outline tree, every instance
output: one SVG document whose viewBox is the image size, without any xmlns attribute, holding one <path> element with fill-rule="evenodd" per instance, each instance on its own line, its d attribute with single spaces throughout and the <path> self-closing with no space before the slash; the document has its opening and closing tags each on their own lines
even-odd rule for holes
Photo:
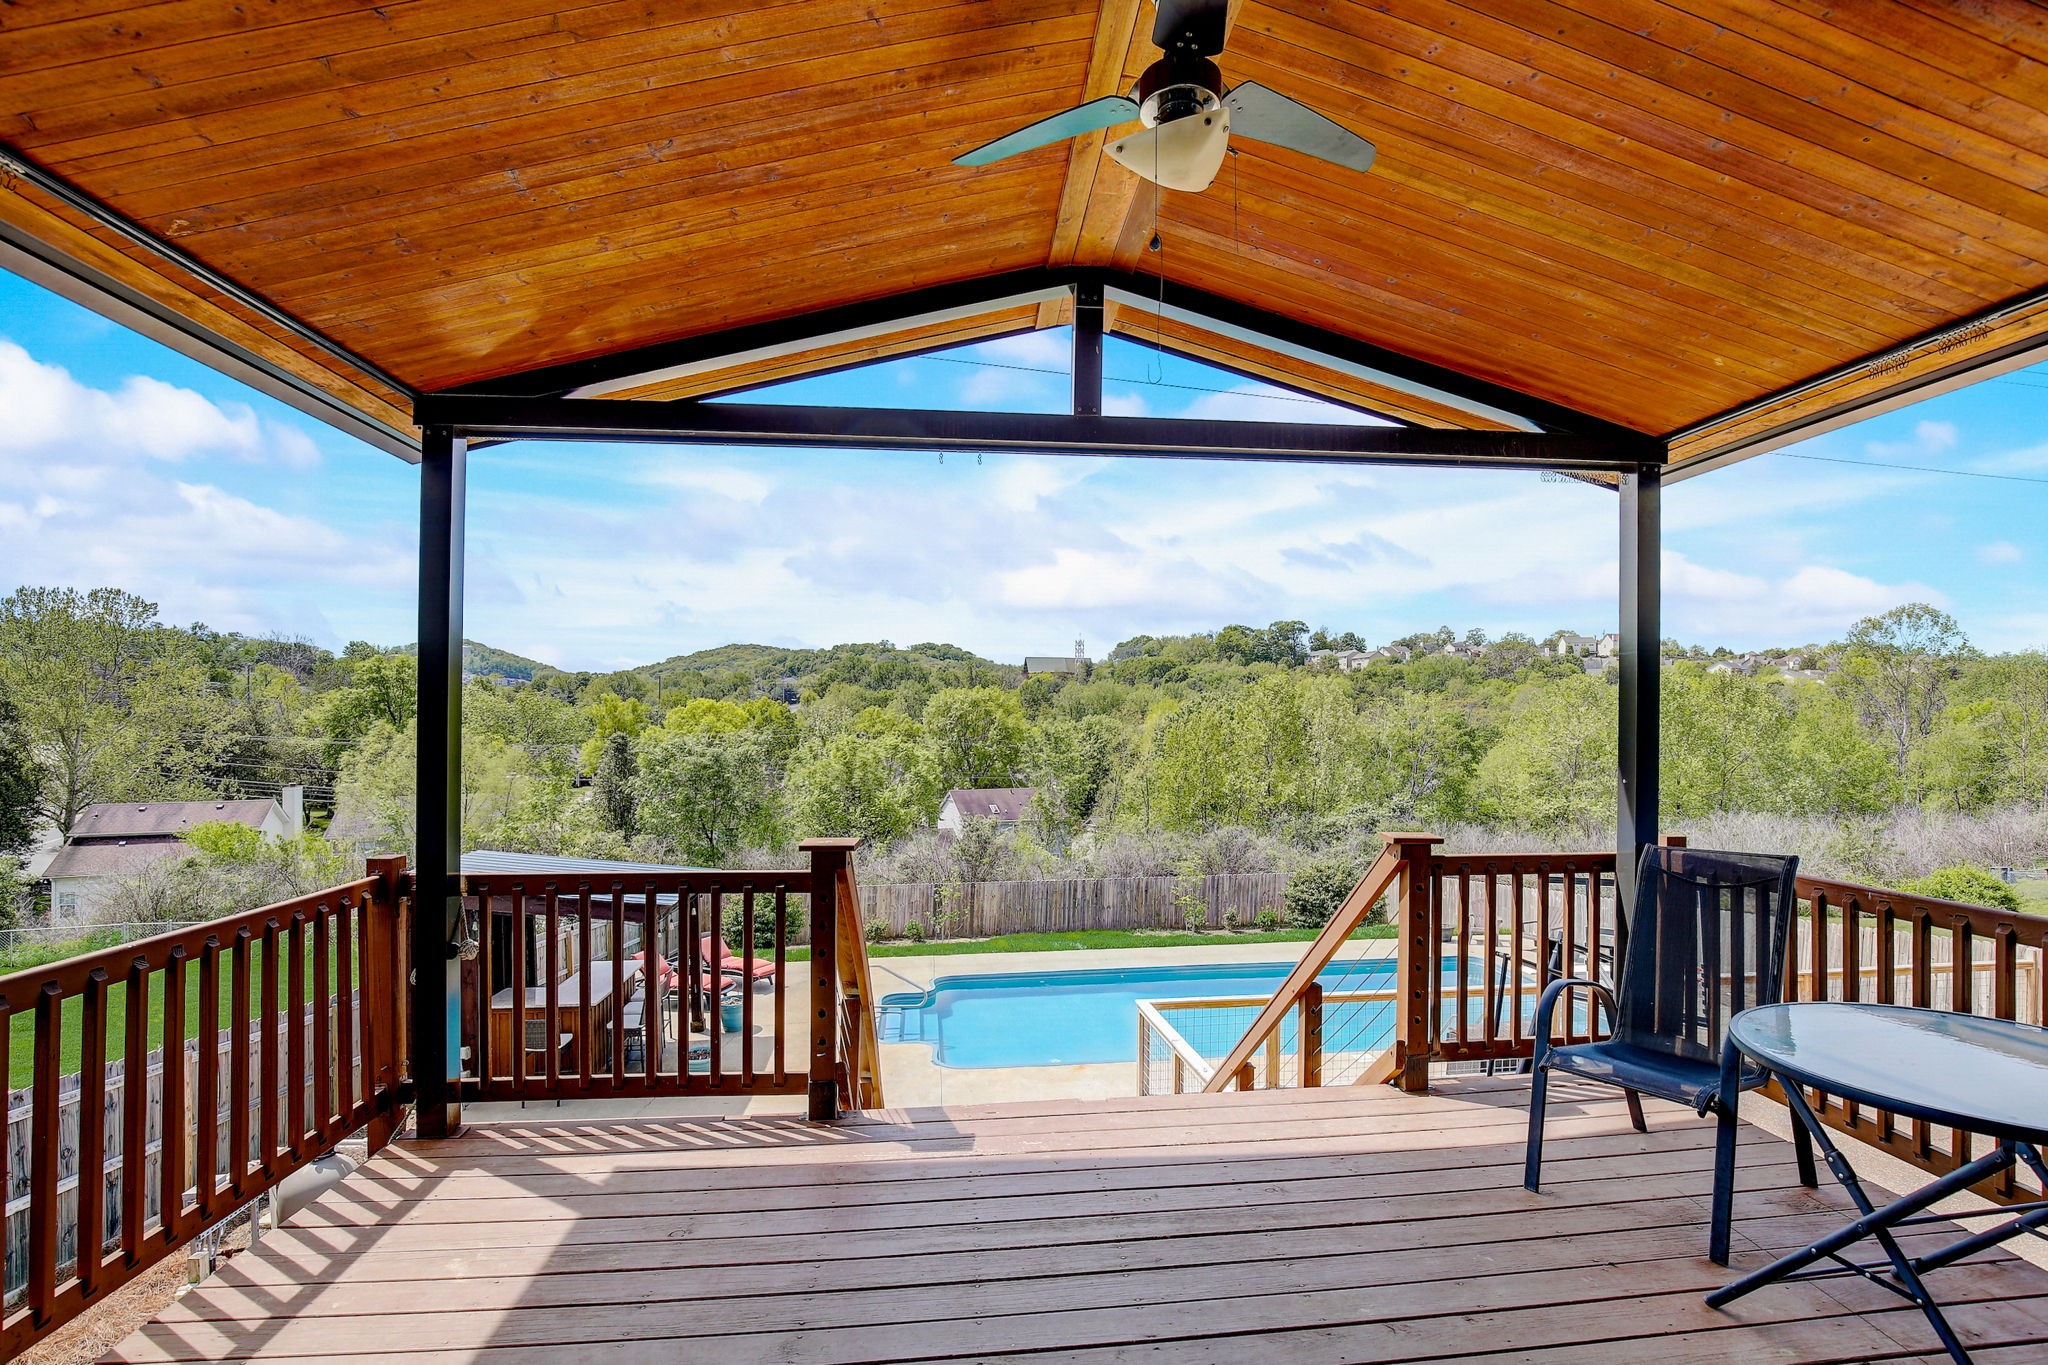
<svg viewBox="0 0 2048 1365">
<path fill-rule="evenodd" d="M 1309 629 L 1305 622 L 1297 620 L 1275 621 L 1259 634 L 1257 644 L 1257 658 L 1262 661 L 1275 663 L 1291 667 L 1299 665 L 1306 660 L 1307 648 L 1305 642 Z"/>
<path fill-rule="evenodd" d="M 833 738 L 812 756 L 793 765 L 789 780 L 790 811 L 798 834 L 807 837 L 839 836 L 885 841 L 901 837 L 910 829 L 914 819 L 902 776 L 905 766 L 902 741 L 847 734 Z"/>
<path fill-rule="evenodd" d="M 1231 624 L 1219 630 L 1214 637 L 1215 656 L 1221 661 L 1242 664 L 1254 662 L 1262 655 L 1259 633 L 1243 625 Z"/>
<path fill-rule="evenodd" d="M 744 729 L 724 732 L 707 730 L 651 735 L 641 745 L 635 789 L 641 827 L 678 858 L 719 867 L 744 847 L 772 843 L 776 832 L 776 811 L 768 746 L 760 734 Z"/>
<path fill-rule="evenodd" d="M 1862 619 L 1847 635 L 1843 682 L 1856 701 L 1865 723 L 1884 737 L 1892 750 L 1897 777 L 1902 784 L 1909 782 L 1912 748 L 1931 732 L 1962 662 L 1972 652 L 1965 636 L 1952 617 L 1926 603 L 1907 603 L 1879 616 Z"/>
<path fill-rule="evenodd" d="M 606 827 L 629 839 L 637 834 L 638 818 L 633 782 L 635 767 L 631 737 L 623 732 L 613 732 L 603 740 L 601 754 L 595 766 L 593 796 L 601 819 Z"/>
<path fill-rule="evenodd" d="M 1723 811 L 1786 809 L 1785 796 L 1778 779 L 1784 762 L 1789 715 L 1769 684 L 1734 673 L 1713 673 L 1689 662 L 1666 669 L 1662 682 L 1662 798 L 1665 817 L 1681 820 Z"/>
<path fill-rule="evenodd" d="M 43 775 L 33 755 L 29 731 L 5 690 L 0 690 L 0 865 L 25 852 L 35 837 Z"/>
<path fill-rule="evenodd" d="M 922 711 L 923 739 L 941 789 L 1014 786 L 1025 757 L 1032 730 L 1016 695 L 993 687 L 943 689 L 933 695 Z"/>
<path fill-rule="evenodd" d="M 1612 818 L 1617 737 L 1614 689 L 1584 675 L 1525 686 L 1518 691 L 1501 739 L 1480 763 L 1479 777 L 1491 815 L 1501 823 L 1567 838 L 1603 825 Z"/>
<path fill-rule="evenodd" d="M 365 740 L 377 726 L 398 732 L 411 725 L 417 701 L 418 661 L 413 655 L 358 652 L 360 642 L 351 643 L 347 656 L 349 676 L 347 685 L 325 694 L 308 712 L 306 723 L 326 740 L 327 766 L 339 769 L 351 747 Z"/>
<path fill-rule="evenodd" d="M 157 799 L 205 793 L 206 773 L 227 744 L 228 704 L 213 693 L 189 634 L 157 626 L 155 605 L 120 590 L 23 587 L 0 602 L 0 688 L 8 693 L 32 737 L 42 774 L 36 813 L 67 832 L 88 804 L 131 797 Z"/>
</svg>

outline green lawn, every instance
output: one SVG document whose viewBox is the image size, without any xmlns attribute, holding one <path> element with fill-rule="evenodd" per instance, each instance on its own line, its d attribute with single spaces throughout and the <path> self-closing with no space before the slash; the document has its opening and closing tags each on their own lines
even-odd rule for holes
<svg viewBox="0 0 2048 1365">
<path fill-rule="evenodd" d="M 867 945 L 870 958 L 1075 950 L 1087 950 L 1309 942 L 1318 937 L 1318 929 L 1285 929 L 1270 931 L 1188 933 L 1183 931 L 1121 931 L 1111 930 L 1012 934 L 980 939 L 932 941 L 920 943 L 897 940 Z M 1353 937 L 1394 938 L 1394 926 L 1376 925 L 1360 929 Z M 808 949 L 789 949 L 789 960 L 808 961 Z"/>
<path fill-rule="evenodd" d="M 33 1079 L 34 1011 L 22 1010 L 9 1019 L 8 1084 L 12 1090 L 29 1086 Z M 81 1005 L 75 997 L 65 1001 L 61 1019 L 60 1075 L 78 1072 L 83 1055 L 81 1035 Z M 110 1061 L 124 1056 L 126 1033 L 126 984 L 117 982 L 108 991 L 106 1057 Z M 57 951 L 34 949 L 6 957 L 3 970 L 12 971 L 93 950 L 97 943 L 59 945 Z M 200 973 L 195 959 L 185 970 L 185 1039 L 199 1036 Z M 149 1047 L 153 1050 L 162 1045 L 164 973 L 157 972 L 150 977 Z M 224 1032 L 230 1023 L 232 1010 L 231 955 L 223 952 L 219 984 L 219 1023 Z M 262 943 L 255 942 L 250 949 L 250 1016 L 261 1017 Z M 288 974 L 280 971 L 279 1003 L 288 1000 Z M 307 932 L 307 980 L 311 982 L 311 932 Z M 351 982 L 361 985 L 351 953 Z"/>
</svg>

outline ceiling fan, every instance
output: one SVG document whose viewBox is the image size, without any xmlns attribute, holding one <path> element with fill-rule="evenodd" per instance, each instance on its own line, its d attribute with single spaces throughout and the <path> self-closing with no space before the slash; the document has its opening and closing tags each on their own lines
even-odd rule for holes
<svg viewBox="0 0 2048 1365">
<path fill-rule="evenodd" d="M 1138 120 L 1145 128 L 1108 142 L 1109 156 L 1142 178 L 1173 190 L 1200 192 L 1214 182 L 1232 134 L 1286 148 L 1361 172 L 1369 169 L 1376 153 L 1373 144 L 1315 111 L 1264 86 L 1249 82 L 1226 89 L 1213 57 L 1225 48 L 1229 0 L 1157 0 L 1157 17 L 1151 41 L 1164 54 L 1141 74 L 1132 94 L 1106 96 L 1035 122 L 955 158 L 955 165 L 980 166 L 1068 138 Z"/>
</svg>

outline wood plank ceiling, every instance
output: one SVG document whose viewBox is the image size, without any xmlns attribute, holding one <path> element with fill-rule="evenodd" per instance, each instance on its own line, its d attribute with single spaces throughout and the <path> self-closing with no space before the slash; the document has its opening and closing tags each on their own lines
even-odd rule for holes
<svg viewBox="0 0 2048 1365">
<path fill-rule="evenodd" d="M 1586 11 L 1562 0 L 1242 0 L 1222 66 L 1229 81 L 1257 80 L 1318 107 L 1379 145 L 1377 166 L 1361 177 L 1244 139 L 1209 192 L 1159 195 L 1105 158 L 1100 134 L 972 171 L 950 157 L 1034 117 L 1120 89 L 1153 59 L 1150 5 L 1136 0 L 717 0 L 684 6 L 562 0 L 34 0 L 0 8 L 0 140 L 407 382 L 427 392 L 925 286 L 1049 264 L 1146 270 L 1656 434 L 1669 434 L 2048 284 L 2048 10 L 2021 1 L 1621 0 Z M 258 335 L 269 327 L 18 183 L 0 191 L 0 222 L 125 264 L 134 285 Z M 405 399 L 268 330 L 278 359 L 366 411 L 402 412 Z M 1357 401 L 1356 381 L 1186 335 L 1193 352 Z M 659 391 L 672 397 L 864 358 L 827 349 Z M 1050 305 L 947 328 L 956 339 L 1060 320 Z M 1459 418 L 1424 406 L 1397 415 L 1434 424 Z"/>
</svg>

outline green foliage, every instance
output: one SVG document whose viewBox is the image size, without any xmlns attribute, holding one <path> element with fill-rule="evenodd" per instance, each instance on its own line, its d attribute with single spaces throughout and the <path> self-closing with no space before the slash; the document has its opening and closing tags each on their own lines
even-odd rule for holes
<svg viewBox="0 0 2048 1365">
<path fill-rule="evenodd" d="M 927 938 L 927 931 L 925 926 L 921 921 L 911 920 L 906 923 L 903 935 L 906 940 L 914 944 L 923 944 Z"/>
<path fill-rule="evenodd" d="M 1207 926 L 1207 907 L 1204 898 L 1194 891 L 1182 890 L 1176 892 L 1173 899 L 1185 931 L 1192 934 L 1203 932 Z"/>
<path fill-rule="evenodd" d="M 1345 860 L 1319 859 L 1303 864 L 1289 879 L 1284 895 L 1286 923 L 1304 929 L 1320 929 L 1341 906 L 1356 884 L 1359 874 L 1355 866 Z"/>
<path fill-rule="evenodd" d="M 44 773 L 35 756 L 31 733 L 6 691 L 0 688 L 0 863 L 11 864 L 12 857 L 25 851 L 33 842 Z"/>
<path fill-rule="evenodd" d="M 754 956 L 764 960 L 773 955 L 775 939 L 775 908 L 772 896 L 757 896 L 754 901 L 753 932 Z M 744 952 L 743 935 L 746 918 L 743 904 L 736 896 L 722 902 L 721 929 L 726 944 L 736 954 Z M 788 936 L 792 939 L 801 935 L 809 922 L 804 898 L 792 897 L 785 901 L 784 918 Z"/>
<path fill-rule="evenodd" d="M 942 688 L 924 705 L 921 717 L 925 749 L 939 789 L 1004 787 L 1016 785 L 1031 737 L 1031 727 L 1015 694 L 994 687 Z"/>
<path fill-rule="evenodd" d="M 602 740 L 602 749 L 593 778 L 593 798 L 605 827 L 629 839 L 637 833 L 638 815 L 634 786 L 635 766 L 631 737 L 623 731 L 615 731 Z"/>
<path fill-rule="evenodd" d="M 688 863 L 723 866 L 744 847 L 774 844 L 778 830 L 770 745 L 751 727 L 733 730 L 701 729 L 678 733 L 667 729 L 642 741 L 635 787 L 640 825 L 671 856 Z"/>
<path fill-rule="evenodd" d="M 259 830 L 244 823 L 224 822 L 203 822 L 192 827 L 184 836 L 184 841 L 198 853 L 224 863 L 246 863 L 254 860 L 260 853 L 264 838 Z"/>
<path fill-rule="evenodd" d="M 1254 916 L 1254 927 L 1260 932 L 1270 932 L 1282 929 L 1283 919 L 1280 911 L 1269 906 L 1262 906 Z"/>
<path fill-rule="evenodd" d="M 1967 865 L 1954 865 L 1941 868 L 1923 877 L 1901 883 L 1897 889 L 1906 893 L 1936 899 L 1955 901 L 2018 913 L 2023 910 L 2023 902 L 2013 888 L 1985 868 Z"/>
<path fill-rule="evenodd" d="M 897 936 L 892 924 L 886 917 L 876 916 L 863 920 L 863 934 L 866 941 L 871 944 L 889 941 Z"/>
</svg>

